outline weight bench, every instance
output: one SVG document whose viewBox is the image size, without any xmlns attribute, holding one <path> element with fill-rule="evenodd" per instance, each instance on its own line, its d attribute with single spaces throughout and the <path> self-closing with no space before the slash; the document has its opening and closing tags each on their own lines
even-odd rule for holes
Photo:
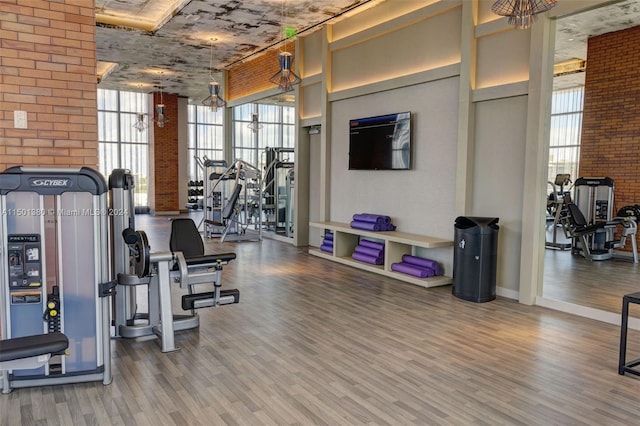
<svg viewBox="0 0 640 426">
<path fill-rule="evenodd" d="M 9 378 L 9 370 L 34 369 L 42 366 L 47 363 L 52 355 L 61 354 L 67 349 L 69 344 L 68 339 L 63 333 L 57 332 L 53 332 L 48 334 L 20 337 L 0 340 L 0 371 L 3 371 L 2 393 L 6 394 L 11 392 L 11 388 Z"/>
</svg>

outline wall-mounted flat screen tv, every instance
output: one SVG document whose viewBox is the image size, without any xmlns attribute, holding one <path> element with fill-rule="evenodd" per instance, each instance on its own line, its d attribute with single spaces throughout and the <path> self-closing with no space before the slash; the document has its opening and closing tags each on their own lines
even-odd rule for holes
<svg viewBox="0 0 640 426">
<path fill-rule="evenodd" d="M 411 168 L 411 112 L 405 112 L 379 116 L 349 120 L 349 170 L 407 170 Z"/>
</svg>

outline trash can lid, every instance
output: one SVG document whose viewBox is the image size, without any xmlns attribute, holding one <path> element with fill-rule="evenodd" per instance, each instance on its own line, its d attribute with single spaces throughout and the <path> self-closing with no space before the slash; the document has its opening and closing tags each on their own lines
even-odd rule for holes
<svg viewBox="0 0 640 426">
<path fill-rule="evenodd" d="M 476 227 L 481 228 L 481 231 L 486 228 L 495 229 L 499 228 L 498 224 L 499 218 L 493 217 L 486 217 L 464 216 L 460 216 L 455 219 L 455 226 L 460 229 L 466 229 Z"/>
</svg>

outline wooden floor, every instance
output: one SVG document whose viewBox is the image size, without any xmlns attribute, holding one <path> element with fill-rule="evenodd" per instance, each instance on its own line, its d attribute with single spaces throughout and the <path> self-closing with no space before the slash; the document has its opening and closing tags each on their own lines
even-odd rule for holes
<svg viewBox="0 0 640 426">
<path fill-rule="evenodd" d="M 609 312 L 620 313 L 622 297 L 626 294 L 640 292 L 640 264 L 634 264 L 629 256 L 600 261 L 590 261 L 579 255 L 571 254 L 571 250 L 562 251 L 546 249 L 544 260 L 543 297 L 575 304 Z"/>
<path fill-rule="evenodd" d="M 501 298 L 480 305 L 452 297 L 450 286 L 425 289 L 307 255 L 306 250 L 266 238 L 261 242 L 225 243 L 207 242 L 208 252 L 235 251 L 238 258 L 224 269 L 224 288 L 238 288 L 241 292 L 241 304 L 201 310 L 201 329 L 179 333 L 177 340 L 182 350 L 163 355 L 157 340 L 112 340 L 113 384 L 90 383 L 16 390 L 8 395 L 0 395 L 0 424 L 5 425 L 396 425 L 625 425 L 640 424 L 640 378 L 617 375 L 619 327 Z M 159 217 L 138 222 L 138 227 L 149 231 L 153 251 L 166 250 L 168 221 Z M 629 352 L 640 355 L 640 332 L 631 331 Z"/>
</svg>

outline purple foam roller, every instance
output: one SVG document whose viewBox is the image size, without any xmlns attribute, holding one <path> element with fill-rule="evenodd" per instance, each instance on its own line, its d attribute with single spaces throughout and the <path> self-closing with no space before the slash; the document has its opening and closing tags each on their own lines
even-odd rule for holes
<svg viewBox="0 0 640 426">
<path fill-rule="evenodd" d="M 367 255 L 362 253 L 354 252 L 352 256 L 353 259 L 367 263 L 377 265 L 381 265 L 385 262 L 384 261 L 383 257 L 378 257 Z"/>
<path fill-rule="evenodd" d="M 352 221 L 350 224 L 351 228 L 364 230 L 375 231 L 381 231 L 382 229 L 383 224 L 374 223 L 370 222 L 356 221 Z"/>
<path fill-rule="evenodd" d="M 333 247 L 332 245 L 322 244 L 319 249 L 325 252 L 333 253 Z"/>
<path fill-rule="evenodd" d="M 368 247 L 359 245 L 360 246 L 356 246 L 355 251 L 356 252 L 361 253 L 372 256 L 379 257 L 383 255 L 383 250 L 381 249 Z"/>
<path fill-rule="evenodd" d="M 353 221 L 359 221 L 372 223 L 383 224 L 387 224 L 391 222 L 391 218 L 389 216 L 379 215 L 373 214 L 364 213 L 360 214 L 353 214 Z"/>
<path fill-rule="evenodd" d="M 402 255 L 402 262 L 407 263 L 421 267 L 424 267 L 432 269 L 436 275 L 442 275 L 442 269 L 437 262 L 432 260 L 410 255 Z"/>
<path fill-rule="evenodd" d="M 391 266 L 391 270 L 414 276 L 421 278 L 431 277 L 435 275 L 433 270 L 402 262 L 398 263 L 393 263 Z"/>
<path fill-rule="evenodd" d="M 365 239 L 361 239 L 359 243 L 360 246 L 368 247 L 372 248 L 376 248 L 380 250 L 384 250 L 384 243 L 381 243 Z"/>
</svg>

